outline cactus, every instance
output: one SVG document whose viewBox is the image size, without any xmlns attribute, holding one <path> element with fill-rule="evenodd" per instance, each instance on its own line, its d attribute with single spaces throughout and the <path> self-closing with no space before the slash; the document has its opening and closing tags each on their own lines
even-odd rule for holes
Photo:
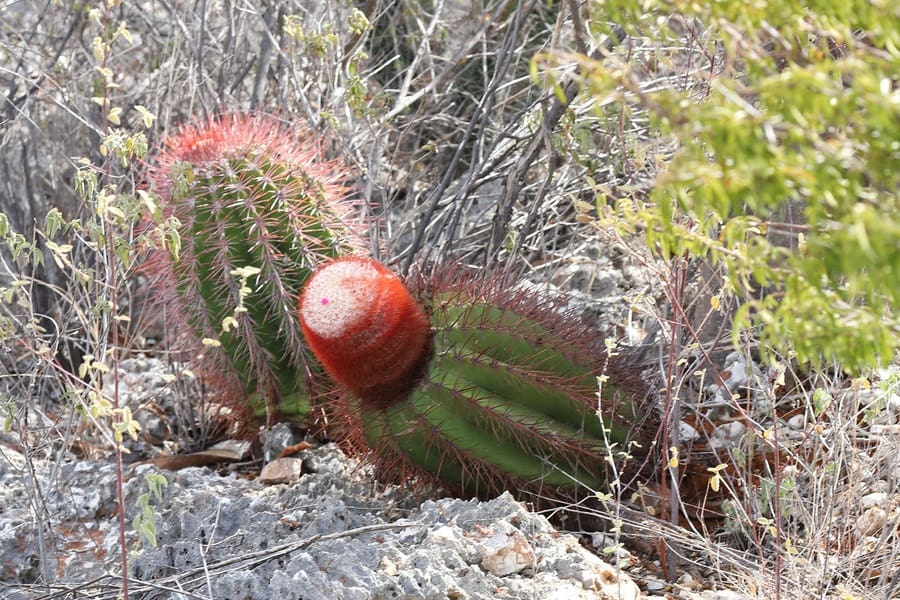
<svg viewBox="0 0 900 600">
<path fill-rule="evenodd" d="M 282 413 L 304 417 L 309 410 L 311 359 L 295 317 L 296 298 L 313 268 L 330 258 L 362 249 L 361 227 L 354 224 L 353 206 L 344 183 L 348 173 L 341 163 L 325 159 L 322 142 L 307 132 L 286 126 L 269 116 L 226 115 L 185 125 L 166 139 L 149 173 L 165 215 L 178 218 L 182 249 L 177 256 L 160 251 L 150 263 L 156 272 L 160 295 L 174 304 L 188 331 L 202 357 L 202 372 L 212 380 L 233 407 L 247 404 L 258 414 L 274 406 Z"/>
<path fill-rule="evenodd" d="M 411 293 L 388 269 L 368 259 L 348 258 L 331 262 L 311 276 L 300 298 L 299 311 L 302 329 L 312 350 L 334 380 L 349 392 L 346 403 L 381 466 L 401 475 L 426 474 L 455 493 L 489 496 L 506 489 L 528 490 L 545 495 L 567 495 L 584 485 L 595 489 L 603 484 L 613 444 L 623 451 L 637 420 L 632 408 L 608 380 L 603 386 L 603 399 L 598 403 L 598 376 L 616 369 L 597 334 L 533 295 L 505 290 L 484 278 L 458 274 L 420 282 Z M 620 381 L 634 389 L 637 377 L 625 375 Z"/>
</svg>

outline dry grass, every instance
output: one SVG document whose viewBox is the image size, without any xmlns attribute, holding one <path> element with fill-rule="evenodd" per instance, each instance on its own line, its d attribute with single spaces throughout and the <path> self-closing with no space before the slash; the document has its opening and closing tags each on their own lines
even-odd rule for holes
<svg viewBox="0 0 900 600">
<path fill-rule="evenodd" d="M 227 110 L 259 110 L 310 122 L 359 173 L 356 184 L 372 222 L 373 251 L 401 270 L 446 259 L 506 271 L 513 277 L 563 288 L 604 314 L 598 321 L 634 344 L 646 337 L 647 374 L 660 384 L 655 399 L 663 419 L 658 448 L 679 447 L 681 467 L 665 469 L 662 460 L 646 496 L 655 516 L 624 492 L 602 517 L 622 520 L 621 541 L 661 561 L 665 575 L 688 570 L 760 598 L 898 598 L 900 522 L 900 410 L 896 371 L 868 389 L 837 374 L 799 372 L 785 359 L 782 371 L 763 371 L 755 366 L 752 335 L 740 354 L 728 359 L 728 305 L 711 312 L 709 303 L 720 287 L 719 274 L 703 263 L 662 263 L 646 254 L 638 238 L 620 238 L 595 216 L 596 195 L 645 197 L 673 144 L 651 130 L 647 114 L 624 112 L 617 104 L 579 94 L 574 63 L 565 57 L 575 49 L 606 55 L 640 73 L 643 90 L 677 86 L 701 101 L 723 66 L 714 42 L 690 23 L 679 24 L 680 36 L 665 43 L 634 39 L 596 40 L 561 3 L 494 1 L 480 6 L 440 0 L 432 4 L 371 0 L 360 6 L 372 29 L 354 34 L 346 4 L 278 0 L 265 4 L 242 1 L 146 0 L 119 4 L 112 21 L 128 23 L 134 42 L 118 47 L 109 60 L 119 86 L 111 100 L 123 109 L 123 128 L 135 128 L 139 104 L 157 115 L 150 142 L 189 116 Z M 80 417 L 101 379 L 72 376 L 86 353 L 103 357 L 111 348 L 111 322 L 97 318 L 97 296 L 109 295 L 109 262 L 75 230 L 62 234 L 73 247 L 73 263 L 93 268 L 96 285 L 84 287 L 48 255 L 39 227 L 52 206 L 71 219 L 91 212 L 74 193 L 77 156 L 102 163 L 98 148 L 106 125 L 97 103 L 91 43 L 98 30 L 85 11 L 67 3 L 65 11 L 50 3 L 7 2 L 0 7 L 0 80 L 5 98 L 0 135 L 0 212 L 46 252 L 43 265 L 26 265 L 0 252 L 0 288 L 20 280 L 15 302 L 0 304 L 0 322 L 13 334 L 0 337 L 0 417 L 9 417 L 0 437 L 0 453 L 11 447 L 26 457 L 26 472 L 48 463 L 55 474 L 66 456 L 104 445 L 96 424 Z M 141 283 L 121 268 L 117 292 L 133 314 L 112 359 L 148 349 L 146 339 L 166 339 L 162 321 L 141 314 Z M 40 533 L 42 564 L 60 541 L 50 528 L 40 489 L 32 484 L 24 502 Z M 530 79 L 530 61 L 535 55 L 563 57 L 539 62 L 552 69 L 566 100 Z M 141 186 L 139 169 L 110 172 L 110 182 L 124 194 Z M 614 303 L 597 297 L 596 282 L 608 272 L 625 273 L 602 290 Z M 183 423 L 180 436 L 189 445 L 210 434 Z M 717 493 L 710 490 L 708 469 L 726 464 Z M 49 587 L 55 574 L 42 566 L 36 580 Z M 299 23 L 304 36 L 290 35 L 284 24 Z"/>
</svg>

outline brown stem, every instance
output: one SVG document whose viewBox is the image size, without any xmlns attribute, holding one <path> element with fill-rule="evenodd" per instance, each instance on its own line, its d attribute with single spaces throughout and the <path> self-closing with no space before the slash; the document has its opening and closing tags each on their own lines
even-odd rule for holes
<svg viewBox="0 0 900 600">
<path fill-rule="evenodd" d="M 121 415 L 118 411 L 120 406 L 119 387 L 119 362 L 118 358 L 119 334 L 117 323 L 117 282 L 115 256 L 111 232 L 107 233 L 107 257 L 109 272 L 109 281 L 111 305 L 110 319 L 111 323 L 113 393 L 114 421 L 115 425 L 121 421 Z M 119 532 L 120 555 L 122 563 L 122 599 L 128 600 L 128 567 L 126 535 L 127 528 L 125 514 L 123 457 L 121 444 L 115 443 L 117 512 Z"/>
<path fill-rule="evenodd" d="M 522 184 L 529 170 L 535 165 L 541 149 L 544 145 L 544 136 L 536 135 L 518 160 L 515 168 L 506 179 L 504 194 L 498 203 L 492 224 L 486 262 L 497 255 L 502 248 L 508 225 L 512 217 L 514 201 L 519 197 Z M 562 85 L 563 98 L 557 97 L 543 115 L 539 131 L 552 131 L 578 93 L 580 86 L 575 77 Z M 607 39 L 591 55 L 591 59 L 599 59 L 608 54 L 626 38 L 625 29 L 617 25 Z M 521 232 L 522 236 L 528 232 Z"/>
<path fill-rule="evenodd" d="M 108 279 L 106 285 L 109 294 L 110 310 L 105 326 L 101 332 L 104 338 L 111 329 L 112 350 L 111 354 L 113 383 L 113 429 L 121 422 L 119 387 L 119 364 L 117 351 L 119 346 L 117 311 L 117 297 L 116 256 L 111 223 L 106 222 L 105 214 L 98 215 L 104 231 L 106 251 L 105 261 L 108 272 Z M 126 534 L 127 530 L 125 511 L 124 486 L 124 472 L 122 448 L 114 433 L 113 438 L 116 466 L 116 496 L 119 546 L 122 576 L 121 599 L 129 600 L 128 556 Z M 108 135 L 110 131 L 109 122 L 109 87 L 106 83 L 103 87 L 104 101 L 101 106 L 102 130 Z M 116 39 L 109 37 L 111 24 L 110 3 L 103 2 L 102 32 L 110 46 Z M 112 180 L 112 153 L 107 153 L 101 172 L 107 180 Z M 108 69 L 109 49 L 103 55 L 101 65 L 103 69 Z"/>
</svg>

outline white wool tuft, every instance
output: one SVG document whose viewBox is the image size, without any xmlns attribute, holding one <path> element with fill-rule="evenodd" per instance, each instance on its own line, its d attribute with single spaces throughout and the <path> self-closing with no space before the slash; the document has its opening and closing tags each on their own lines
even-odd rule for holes
<svg viewBox="0 0 900 600">
<path fill-rule="evenodd" d="M 368 263 L 352 261 L 340 261 L 328 265 L 317 272 L 310 278 L 303 299 L 301 312 L 307 327 L 324 339 L 338 338 L 365 318 L 376 298 L 377 289 L 370 284 L 382 275 Z"/>
</svg>

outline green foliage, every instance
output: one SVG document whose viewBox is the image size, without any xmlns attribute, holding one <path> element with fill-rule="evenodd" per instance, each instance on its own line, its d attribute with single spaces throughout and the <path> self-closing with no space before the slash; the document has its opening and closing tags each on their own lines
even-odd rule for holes
<svg viewBox="0 0 900 600">
<path fill-rule="evenodd" d="M 362 49 L 361 41 L 373 30 L 365 13 L 356 8 L 352 8 L 346 18 L 346 28 L 351 35 L 350 40 L 342 39 L 335 30 L 344 28 L 332 22 L 317 22 L 295 14 L 290 14 L 285 17 L 282 30 L 292 43 L 290 54 L 294 60 L 310 60 L 315 63 L 320 64 L 329 60 L 339 60 L 346 79 L 339 88 L 348 107 L 359 117 L 373 114 L 369 104 L 366 77 L 360 74 L 364 71 L 364 63 L 370 58 Z M 321 110 L 319 116 L 322 120 L 337 125 L 337 118 L 331 111 Z M 345 48 L 341 49 L 342 42 L 347 43 Z"/>
<path fill-rule="evenodd" d="M 60 386 L 60 394 L 88 426 L 79 434 L 86 439 L 98 434 L 102 445 L 119 454 L 127 452 L 126 437 L 135 440 L 141 428 L 130 407 L 119 403 L 117 373 L 113 367 L 120 358 L 121 337 L 128 323 L 126 284 L 133 272 L 133 257 L 159 234 L 155 228 L 146 228 L 142 234 L 135 233 L 136 225 L 156 209 L 147 193 L 134 189 L 135 174 L 148 149 L 147 130 L 156 117 L 140 104 L 127 109 L 119 105 L 120 74 L 113 71 L 117 61 L 135 43 L 125 23 L 110 23 L 111 3 L 103 3 L 94 8 L 83 7 L 90 19 L 83 32 L 92 35 L 88 68 L 93 76 L 89 100 L 92 121 L 85 116 L 83 122 L 97 134 L 95 147 L 87 152 L 99 157 L 95 160 L 66 156 L 80 210 L 67 205 L 49 206 L 29 236 L 14 230 L 7 216 L 0 213 L 0 341 L 16 337 L 16 358 L 27 357 L 34 372 Z M 112 385 L 112 393 L 105 392 L 104 385 Z M 36 395 L 28 401 L 45 402 Z"/>
<path fill-rule="evenodd" d="M 664 257 L 706 258 L 725 267 L 726 291 L 741 299 L 734 330 L 735 342 L 747 327 L 757 327 L 764 352 L 774 351 L 816 363 L 836 361 L 852 372 L 892 361 L 900 345 L 900 322 L 895 311 L 900 295 L 900 254 L 897 250 L 900 233 L 900 93 L 896 78 L 900 65 L 900 10 L 892 3 L 867 2 L 689 3 L 623 1 L 603 2 L 607 16 L 636 35 L 670 42 L 678 37 L 668 25 L 683 27 L 689 17 L 701 24 L 695 43 L 702 46 L 708 61 L 697 68 L 708 79 L 684 91 L 676 89 L 646 90 L 636 72 L 616 61 L 584 61 L 587 85 L 592 96 L 617 99 L 622 110 L 646 112 L 657 132 L 679 141 L 674 157 L 657 179 L 650 198 L 614 198 L 615 208 L 607 214 L 621 220 L 622 229 L 644 229 L 650 248 Z"/>
<path fill-rule="evenodd" d="M 132 527 L 139 534 L 140 538 L 154 548 L 157 546 L 157 517 L 154 506 L 162 502 L 163 492 L 169 481 L 160 473 L 150 473 L 144 476 L 149 490 L 141 495 L 137 499 L 139 511 L 132 520 Z"/>
<path fill-rule="evenodd" d="M 112 329 L 128 321 L 128 316 L 120 313 L 113 299 L 122 293 L 121 285 L 130 276 L 134 251 L 149 244 L 150 238 L 160 235 L 156 230 L 148 230 L 142 235 L 133 235 L 133 228 L 154 205 L 145 192 L 129 190 L 123 182 L 146 150 L 145 135 L 140 131 L 128 133 L 120 130 L 117 134 L 121 143 L 104 152 L 106 163 L 98 166 L 86 158 L 75 159 L 75 192 L 86 208 L 83 215 L 67 219 L 57 207 L 50 207 L 31 239 L 11 228 L 7 216 L 0 212 L 0 243 L 5 251 L 0 253 L 0 273 L 7 276 L 0 280 L 0 340 L 20 336 L 24 350 L 44 364 L 58 364 L 61 330 L 70 326 L 55 322 L 55 331 L 48 331 L 46 317 L 34 314 L 36 287 L 41 286 L 54 295 L 53 304 L 75 315 L 85 351 L 79 363 L 71 365 L 79 380 L 66 379 L 65 396 L 73 399 L 77 411 L 118 451 L 128 452 L 123 444 L 126 435 L 135 440 L 140 427 L 128 406 L 117 406 L 114 400 L 100 393 L 102 377 L 109 374 L 118 349 L 108 347 Z M 62 273 L 63 283 L 56 286 L 37 282 L 34 274 L 41 266 L 52 265 Z M 116 179 L 105 184 L 113 164 L 121 171 Z"/>
</svg>

